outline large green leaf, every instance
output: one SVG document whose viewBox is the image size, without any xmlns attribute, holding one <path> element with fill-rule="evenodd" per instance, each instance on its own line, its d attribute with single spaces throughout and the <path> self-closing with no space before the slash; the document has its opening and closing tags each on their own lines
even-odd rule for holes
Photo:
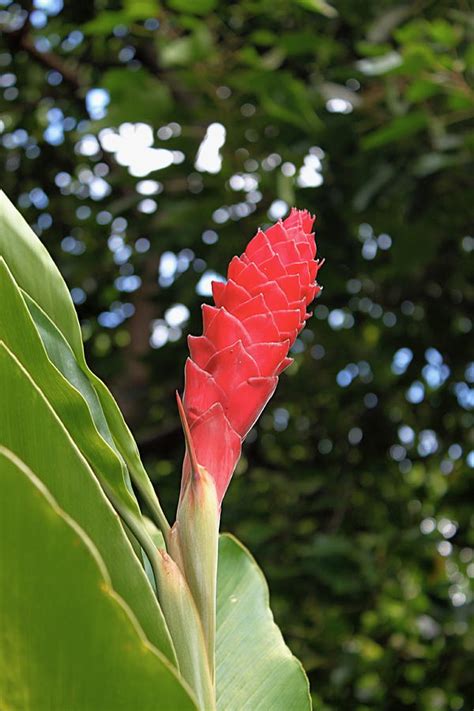
<svg viewBox="0 0 474 711">
<path fill-rule="evenodd" d="M 142 711 L 191 711 L 197 709 L 190 696 L 167 660 L 149 644 L 131 610 L 112 587 L 108 572 L 95 546 L 78 525 L 60 509 L 40 480 L 9 450 L 0 447 L 0 607 L 2 611 L 2 623 L 0 627 L 0 706 L 11 711 L 128 711 L 136 708 Z M 62 469 L 64 479 L 70 473 Z"/>
<path fill-rule="evenodd" d="M 0 409 L 0 442 L 18 455 L 33 469 L 55 497 L 61 507 L 81 526 L 94 542 L 107 567 L 114 587 L 132 609 L 148 637 L 168 658 L 174 661 L 174 653 L 160 607 L 142 568 L 132 549 L 119 520 L 103 493 L 89 465 L 76 446 L 59 418 L 39 388 L 19 361 L 4 343 L 0 343 L 0 391 L 2 395 L 2 405 Z M 3 276 L 0 281 L 2 291 L 0 315 L 8 304 L 4 287 L 6 282 Z M 77 411 L 76 416 L 81 422 L 81 413 Z M 21 318 L 16 321 L 21 326 Z"/>
<path fill-rule="evenodd" d="M 79 366 L 93 385 L 96 391 L 113 438 L 119 451 L 127 464 L 129 472 L 147 503 L 154 518 L 162 530 L 166 531 L 168 526 L 153 487 L 142 465 L 136 444 L 113 397 L 102 381 L 90 371 L 85 360 L 80 327 L 75 308 L 66 285 L 59 271 L 44 246 L 3 192 L 0 190 L 0 257 L 4 258 L 17 283 L 33 300 L 56 327 L 70 346 Z"/>
<path fill-rule="evenodd" d="M 135 440 L 132 435 L 115 400 L 103 382 L 86 366 L 87 375 L 95 388 L 117 448 L 126 463 L 134 483 L 147 505 L 154 520 L 165 535 L 169 529 L 169 525 L 160 504 L 153 486 L 143 466 Z"/>
<path fill-rule="evenodd" d="M 217 610 L 217 646 L 216 650 L 217 678 L 217 711 L 309 711 L 311 707 L 308 682 L 301 664 L 291 653 L 274 621 L 269 605 L 268 589 L 263 574 L 250 554 L 234 537 L 226 534 L 220 537 L 219 552 Z"/>
<path fill-rule="evenodd" d="M 140 518 L 140 511 L 132 491 L 127 485 L 128 473 L 122 460 L 98 431 L 87 402 L 76 387 L 77 378 L 72 385 L 50 361 L 37 330 L 22 296 L 4 260 L 0 256 L 0 337 L 15 354 L 46 396 L 81 451 L 87 459 L 107 492 L 127 514 L 139 524 Z"/>
<path fill-rule="evenodd" d="M 4 192 L 0 190 L 0 256 L 4 258 L 19 285 L 35 299 L 48 314 L 66 338 L 78 358 L 82 357 L 83 349 L 80 326 L 73 303 L 64 280 L 45 247 L 7 197 Z"/>
<path fill-rule="evenodd" d="M 73 386 L 80 392 L 87 404 L 96 428 L 100 434 L 112 448 L 116 449 L 109 427 L 104 415 L 97 393 L 88 378 L 79 366 L 69 345 L 62 334 L 47 315 L 26 292 L 21 292 L 42 341 L 49 359 L 69 382 Z M 2 273 L 3 266 L 0 257 L 0 277 Z M 29 368 L 34 371 L 34 365 Z"/>
<path fill-rule="evenodd" d="M 26 303 L 51 361 L 82 395 L 87 403 L 97 429 L 107 442 L 122 456 L 138 487 L 161 529 L 166 532 L 169 526 L 158 502 L 152 485 L 142 464 L 136 444 L 115 401 L 106 387 L 91 371 L 87 369 L 88 377 L 80 367 L 69 345 L 59 330 L 47 315 L 29 295 L 23 292 Z M 111 429 L 120 436 L 113 437 Z"/>
</svg>

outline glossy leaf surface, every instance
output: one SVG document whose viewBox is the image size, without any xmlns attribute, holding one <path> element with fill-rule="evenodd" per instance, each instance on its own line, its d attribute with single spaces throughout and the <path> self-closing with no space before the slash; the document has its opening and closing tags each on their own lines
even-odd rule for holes
<svg viewBox="0 0 474 711">
<path fill-rule="evenodd" d="M 217 711 L 307 711 L 311 709 L 308 683 L 302 665 L 291 653 L 274 621 L 269 605 L 268 587 L 260 568 L 247 550 L 232 536 L 225 534 L 220 536 L 219 553 L 217 611 Z"/>
<path fill-rule="evenodd" d="M 74 305 L 63 278 L 45 247 L 4 193 L 0 190 L 0 257 L 4 259 L 20 288 L 28 294 L 58 329 L 71 348 L 79 366 L 95 388 L 111 433 L 118 449 L 124 458 L 130 473 L 162 528 L 167 529 L 167 524 L 152 485 L 143 467 L 135 442 L 111 393 L 101 380 L 90 370 L 85 360 L 80 327 Z"/>
<path fill-rule="evenodd" d="M 114 587 L 132 609 L 150 640 L 169 658 L 175 660 L 167 629 L 153 591 L 133 550 L 118 517 L 107 500 L 93 472 L 66 430 L 64 425 L 36 383 L 12 352 L 2 343 L 0 347 L 0 390 L 2 394 L 2 406 L 0 410 L 0 443 L 9 448 L 31 467 L 54 496 L 61 508 L 79 524 L 93 541 L 106 565 Z M 80 425 L 80 413 L 76 413 Z"/>
<path fill-rule="evenodd" d="M 134 709 L 142 711 L 195 711 L 195 705 L 166 659 L 148 642 L 131 610 L 113 588 L 106 568 L 96 548 L 80 527 L 62 511 L 38 478 L 6 448 L 0 449 L 0 603 L 2 610 L 8 610 L 0 629 L 0 698 L 10 711 L 45 711 L 49 709 L 67 709 L 71 711 L 112 711 Z"/>
</svg>

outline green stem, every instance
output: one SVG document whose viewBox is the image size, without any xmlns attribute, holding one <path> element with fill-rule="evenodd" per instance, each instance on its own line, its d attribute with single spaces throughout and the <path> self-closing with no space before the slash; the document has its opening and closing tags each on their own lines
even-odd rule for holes
<svg viewBox="0 0 474 711">
<path fill-rule="evenodd" d="M 196 693 L 202 711 L 215 711 L 215 689 L 206 649 L 203 627 L 195 602 L 187 583 L 176 563 L 165 553 L 157 549 L 152 539 L 138 518 L 120 502 L 108 487 L 104 487 L 105 492 L 112 504 L 141 546 L 149 560 L 153 571 L 158 601 L 168 628 L 177 668 Z M 181 580 L 180 595 L 176 594 L 176 601 L 170 591 L 169 587 L 163 577 L 165 572 L 161 566 L 168 559 L 168 566 L 174 566 Z"/>
</svg>

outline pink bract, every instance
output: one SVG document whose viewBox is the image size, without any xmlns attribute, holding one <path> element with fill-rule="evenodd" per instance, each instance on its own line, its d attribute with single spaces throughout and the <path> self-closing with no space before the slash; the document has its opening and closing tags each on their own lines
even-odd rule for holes
<svg viewBox="0 0 474 711">
<path fill-rule="evenodd" d="M 259 230 L 240 257 L 234 257 L 229 265 L 226 283 L 212 282 L 214 306 L 203 305 L 203 336 L 188 338 L 190 353 L 185 369 L 184 406 L 197 461 L 208 470 L 215 481 L 219 503 L 223 498 L 241 453 L 241 444 L 275 390 L 279 375 L 292 362 L 287 354 L 308 317 L 307 308 L 320 291 L 315 279 L 322 262 L 316 260 L 316 246 L 312 226 L 315 219 L 306 211 L 292 209 L 289 216 L 263 232 Z M 182 492 L 190 474 L 190 462 L 187 455 L 184 462 Z"/>
</svg>

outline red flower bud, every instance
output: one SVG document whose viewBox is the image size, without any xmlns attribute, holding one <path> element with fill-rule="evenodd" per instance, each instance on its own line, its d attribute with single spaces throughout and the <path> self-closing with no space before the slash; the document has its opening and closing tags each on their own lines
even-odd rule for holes
<svg viewBox="0 0 474 711">
<path fill-rule="evenodd" d="M 314 236 L 311 232 L 314 219 L 308 212 L 292 209 L 290 216 L 263 232 L 259 230 L 241 257 L 234 257 L 230 263 L 227 283 L 212 282 L 215 307 L 203 305 L 203 336 L 189 338 L 190 357 L 186 362 L 184 405 L 197 460 L 214 477 L 219 503 L 222 500 L 241 452 L 241 443 L 275 390 L 280 373 L 293 361 L 286 356 L 308 317 L 307 307 L 320 291 L 315 279 L 321 263 L 315 260 L 316 248 Z M 189 477 L 191 466 L 187 455 L 184 462 L 182 491 Z"/>
</svg>

